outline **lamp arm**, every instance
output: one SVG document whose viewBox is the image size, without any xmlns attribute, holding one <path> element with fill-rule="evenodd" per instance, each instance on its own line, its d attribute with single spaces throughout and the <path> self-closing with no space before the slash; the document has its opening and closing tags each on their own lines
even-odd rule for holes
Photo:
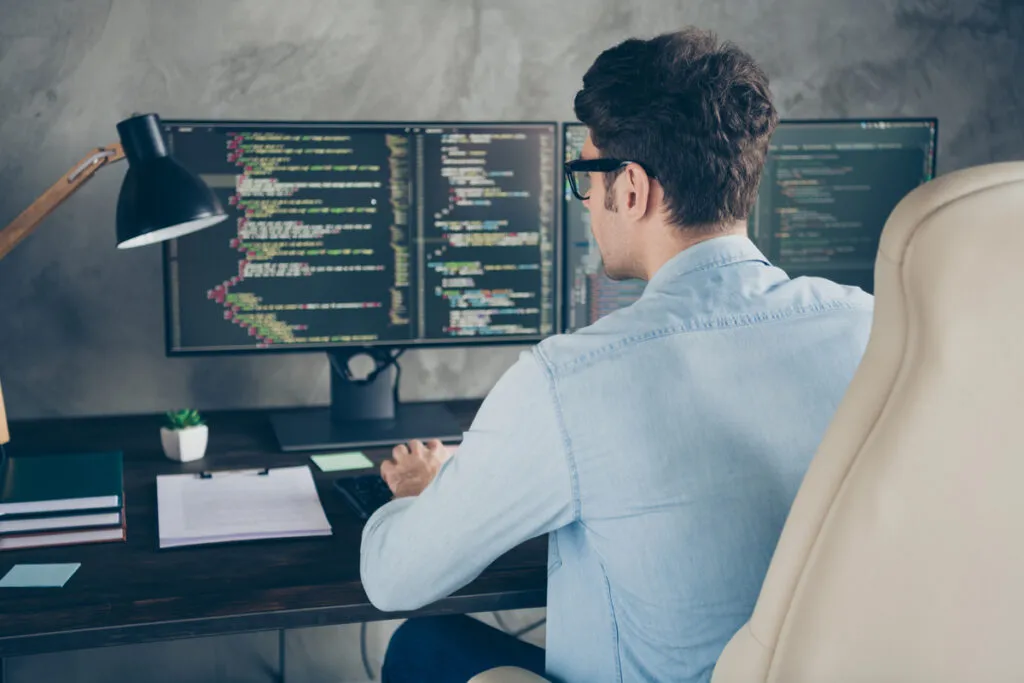
<svg viewBox="0 0 1024 683">
<path fill-rule="evenodd" d="M 10 438 L 2 392 L 2 388 L 0 388 L 0 449 L 2 449 L 3 445 L 9 442 Z M 0 450 L 0 454 L 2 454 L 2 450 Z"/>
<path fill-rule="evenodd" d="M 41 195 L 9 224 L 0 231 L 0 259 L 4 258 L 20 242 L 30 234 L 42 220 L 86 182 L 100 167 L 124 159 L 124 152 L 120 142 L 103 147 L 99 147 L 73 167 L 69 172 Z M 3 419 L 2 396 L 0 396 L 0 444 L 6 432 L 6 423 Z"/>
<path fill-rule="evenodd" d="M 9 224 L 0 231 L 0 259 L 4 258 L 14 247 L 31 233 L 45 217 L 70 196 L 103 166 L 124 159 L 124 152 L 120 142 L 103 147 L 97 148 L 77 164 L 63 177 L 41 195 Z M 2 393 L 0 389 L 0 454 L 4 444 L 9 443 L 10 437 Z"/>
</svg>

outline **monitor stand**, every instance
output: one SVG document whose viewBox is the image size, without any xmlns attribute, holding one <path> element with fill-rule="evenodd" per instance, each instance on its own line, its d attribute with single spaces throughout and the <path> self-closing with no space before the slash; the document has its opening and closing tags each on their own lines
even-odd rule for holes
<svg viewBox="0 0 1024 683">
<path fill-rule="evenodd" d="M 329 407 L 283 411 L 271 415 L 270 420 L 281 450 L 287 452 L 317 451 L 336 449 L 391 446 L 414 439 L 436 439 L 449 443 L 461 440 L 463 431 L 457 419 L 443 405 L 436 403 L 412 403 L 402 404 L 397 401 L 397 382 L 398 370 L 395 358 L 388 350 L 358 348 L 349 350 L 328 352 L 330 365 L 331 403 Z M 348 362 L 354 356 L 364 353 L 374 357 L 377 368 L 366 379 L 353 379 L 348 370 Z"/>
</svg>

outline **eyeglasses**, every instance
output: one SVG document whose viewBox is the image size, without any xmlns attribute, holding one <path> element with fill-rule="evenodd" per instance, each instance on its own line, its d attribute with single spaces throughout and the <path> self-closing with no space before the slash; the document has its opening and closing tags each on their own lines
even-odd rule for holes
<svg viewBox="0 0 1024 683">
<path fill-rule="evenodd" d="M 625 167 L 632 163 L 639 165 L 651 179 L 656 179 L 655 174 L 645 165 L 639 162 L 608 158 L 598 158 L 594 159 L 577 159 L 564 163 L 564 171 L 571 189 L 575 197 L 580 200 L 588 200 L 591 183 L 589 174 L 594 172 L 605 173 L 613 172 Z"/>
</svg>

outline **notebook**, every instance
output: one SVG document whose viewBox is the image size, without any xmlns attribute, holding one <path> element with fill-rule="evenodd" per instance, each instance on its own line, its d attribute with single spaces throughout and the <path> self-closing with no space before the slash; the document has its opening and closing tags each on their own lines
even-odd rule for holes
<svg viewBox="0 0 1024 683">
<path fill-rule="evenodd" d="M 123 457 L 120 451 L 73 453 L 46 455 L 7 455 L 0 464 L 0 515 L 13 515 L 118 508 L 122 508 L 123 474 Z"/>
<path fill-rule="evenodd" d="M 126 529 L 123 516 L 121 526 L 75 530 L 50 531 L 28 534 L 16 534 L 0 536 L 0 550 L 6 550 L 71 545 L 89 543 L 122 541 L 126 540 Z"/>
<path fill-rule="evenodd" d="M 122 514 L 120 510 L 108 510 L 86 511 L 77 514 L 57 513 L 34 514 L 32 515 L 0 516 L 0 537 L 9 534 L 71 529 L 75 528 L 121 526 L 122 520 Z"/>
<path fill-rule="evenodd" d="M 190 474 L 161 475 L 157 477 L 158 519 L 160 548 L 167 548 L 192 545 L 268 539 L 331 535 L 332 531 L 321 504 L 310 469 L 306 465 L 260 470 L 243 470 Z"/>
</svg>

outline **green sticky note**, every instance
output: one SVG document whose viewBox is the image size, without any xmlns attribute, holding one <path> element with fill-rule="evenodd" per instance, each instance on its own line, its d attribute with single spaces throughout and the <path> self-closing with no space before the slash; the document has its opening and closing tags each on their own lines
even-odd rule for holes
<svg viewBox="0 0 1024 683">
<path fill-rule="evenodd" d="M 348 452 L 312 455 L 311 458 L 319 467 L 324 472 L 328 472 L 368 468 L 373 468 L 373 462 L 361 452 L 358 451 Z"/>
<path fill-rule="evenodd" d="M 70 563 L 68 564 L 23 564 L 15 565 L 0 581 L 0 588 L 15 587 L 62 587 L 80 567 L 80 563 Z"/>
</svg>

